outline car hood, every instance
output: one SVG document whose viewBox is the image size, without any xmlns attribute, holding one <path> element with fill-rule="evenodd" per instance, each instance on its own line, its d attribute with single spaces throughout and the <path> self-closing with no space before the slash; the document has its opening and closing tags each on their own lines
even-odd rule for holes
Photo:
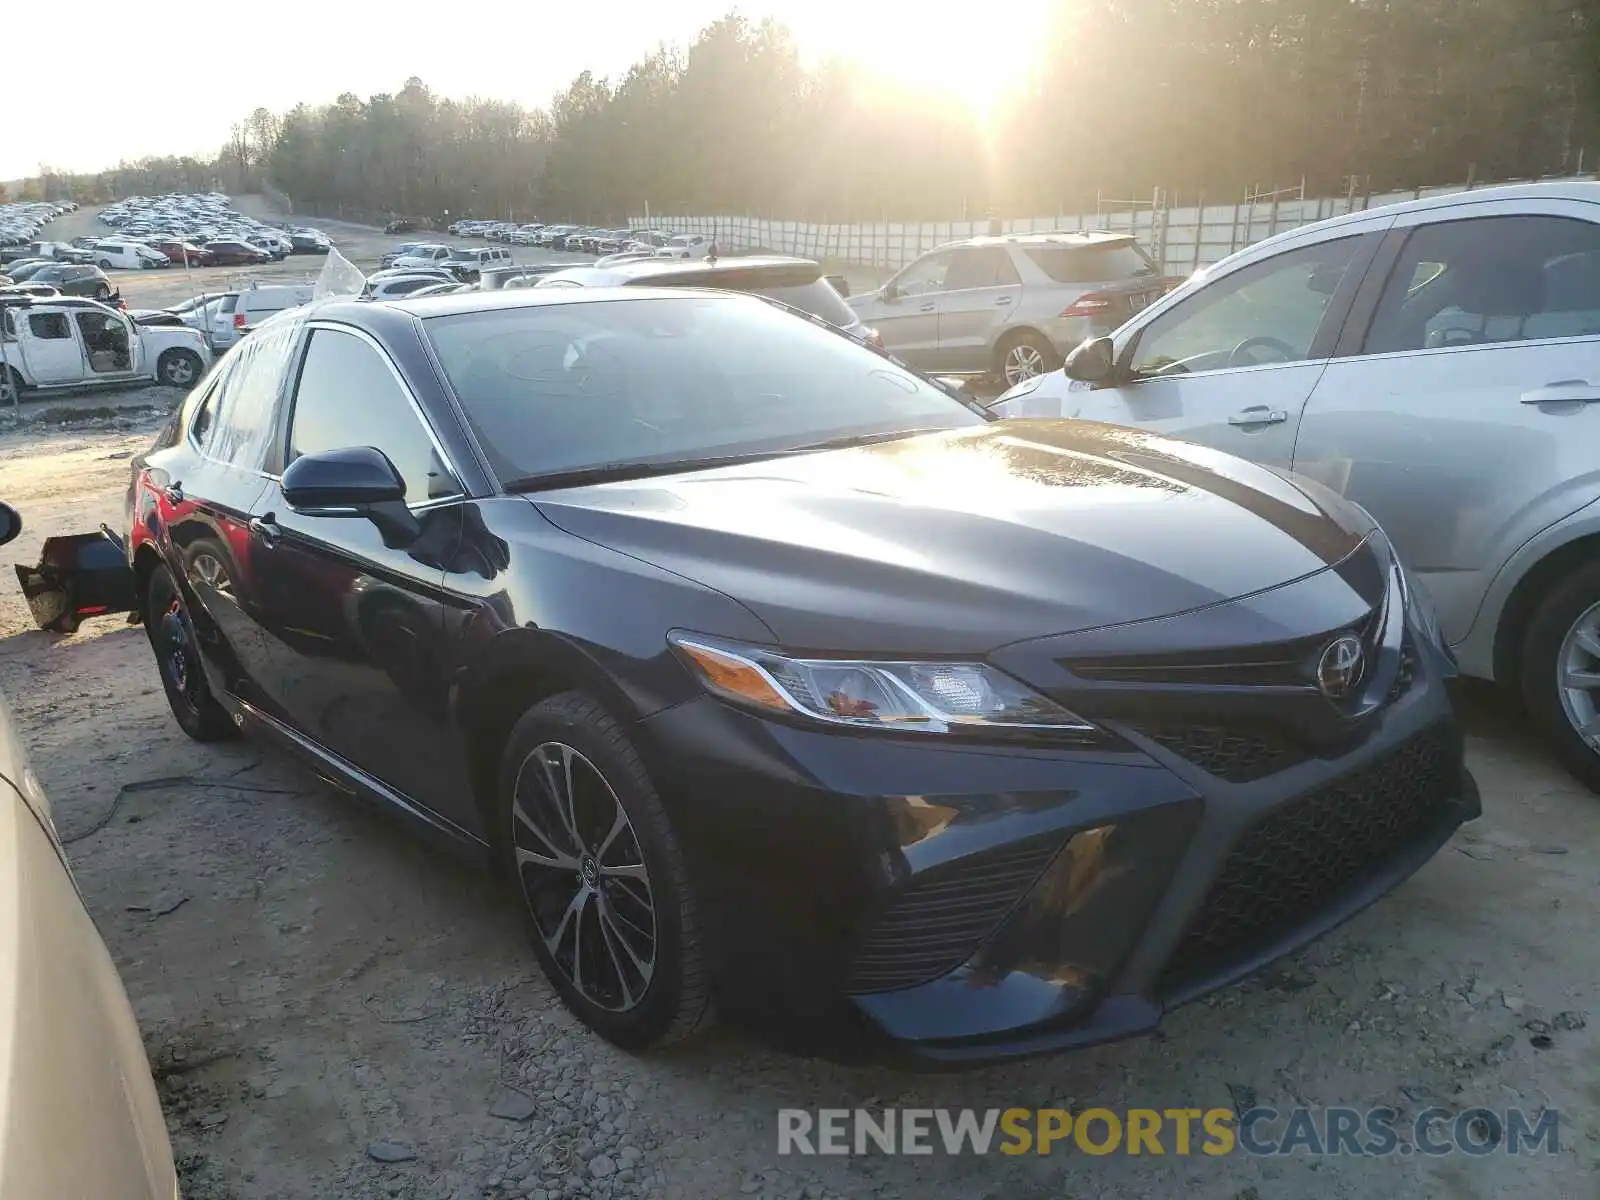
<svg viewBox="0 0 1600 1200">
<path fill-rule="evenodd" d="M 980 653 L 1012 641 L 1160 617 L 1259 592 L 1326 569 L 1355 551 L 1371 527 L 1364 512 L 1321 490 L 1311 493 L 1280 474 L 1215 451 L 1119 427 L 1076 421 L 1003 421 L 972 429 L 664 477 L 535 493 L 529 498 L 555 526 L 713 587 L 746 605 L 789 647 L 833 651 Z"/>
</svg>

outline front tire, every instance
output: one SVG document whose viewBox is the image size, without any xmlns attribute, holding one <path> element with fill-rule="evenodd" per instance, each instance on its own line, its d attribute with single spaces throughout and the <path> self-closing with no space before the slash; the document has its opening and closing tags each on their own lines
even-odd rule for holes
<svg viewBox="0 0 1600 1200">
<path fill-rule="evenodd" d="M 187 607 L 167 567 L 159 566 L 152 573 L 146 593 L 145 625 L 171 711 L 186 735 L 199 742 L 221 741 L 234 735 L 235 728 L 226 711 L 214 697 L 204 671 L 200 647 Z"/>
<path fill-rule="evenodd" d="M 157 363 L 157 377 L 160 382 L 168 386 L 187 390 L 193 387 L 203 373 L 203 363 L 197 354 L 186 350 L 168 350 L 161 355 Z"/>
<path fill-rule="evenodd" d="M 541 967 L 569 1009 L 594 1031 L 624 1049 L 641 1052 L 683 1040 L 713 1021 L 706 955 L 684 854 L 657 793 L 626 733 L 590 695 L 567 691 L 529 708 L 512 730 L 502 758 L 496 795 L 495 828 L 502 865 L 521 898 L 527 929 Z"/>
<path fill-rule="evenodd" d="M 113 269 L 114 264 L 110 258 L 101 258 L 98 262 L 99 269 L 108 270 Z"/>
<path fill-rule="evenodd" d="M 1565 767 L 1593 791 L 1600 792 L 1600 562 L 1573 571 L 1548 592 L 1531 617 L 1524 641 L 1521 669 L 1521 688 L 1526 705 Z"/>
<path fill-rule="evenodd" d="M 997 375 L 1007 388 L 1059 368 L 1063 360 L 1049 341 L 1037 333 L 1022 331 L 1006 337 L 997 350 Z"/>
</svg>

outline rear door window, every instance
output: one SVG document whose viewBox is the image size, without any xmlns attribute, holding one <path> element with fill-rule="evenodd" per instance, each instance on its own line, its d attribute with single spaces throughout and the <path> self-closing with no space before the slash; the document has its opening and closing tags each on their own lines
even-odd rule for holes
<svg viewBox="0 0 1600 1200">
<path fill-rule="evenodd" d="M 214 431 L 206 451 L 212 457 L 244 469 L 259 470 L 265 466 L 273 435 L 277 403 L 299 327 L 297 322 L 285 322 L 246 337 L 227 357 L 233 365 L 219 397 Z"/>
</svg>

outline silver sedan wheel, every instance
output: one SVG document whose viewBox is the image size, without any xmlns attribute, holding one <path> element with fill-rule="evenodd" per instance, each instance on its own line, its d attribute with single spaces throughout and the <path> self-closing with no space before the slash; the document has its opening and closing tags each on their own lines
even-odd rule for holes
<svg viewBox="0 0 1600 1200">
<path fill-rule="evenodd" d="M 1600 751 L 1600 603 L 1582 613 L 1564 638 L 1557 660 L 1557 686 L 1565 714 L 1575 730 L 1593 750 Z"/>
<path fill-rule="evenodd" d="M 1030 344 L 1020 343 L 1010 348 L 1006 353 L 1003 366 L 1003 372 L 1006 384 L 1012 386 L 1044 373 L 1045 369 L 1044 358 L 1040 351 Z"/>
<path fill-rule="evenodd" d="M 639 1005 L 654 975 L 658 938 L 652 891 L 641 848 L 624 806 L 598 768 L 576 748 L 557 741 L 536 746 L 519 767 L 512 799 L 512 846 L 524 897 L 546 950 L 575 989 L 596 1007 L 623 1013 Z"/>
</svg>

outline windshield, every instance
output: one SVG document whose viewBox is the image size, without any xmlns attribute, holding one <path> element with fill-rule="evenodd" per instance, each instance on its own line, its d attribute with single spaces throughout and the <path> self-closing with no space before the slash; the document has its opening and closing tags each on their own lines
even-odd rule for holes
<svg viewBox="0 0 1600 1200">
<path fill-rule="evenodd" d="M 983 424 L 984 418 L 932 384 L 852 341 L 751 298 L 712 295 L 551 304 L 430 318 L 425 324 L 444 370 L 503 485 L 595 467 L 782 452 L 833 440 Z"/>
</svg>

